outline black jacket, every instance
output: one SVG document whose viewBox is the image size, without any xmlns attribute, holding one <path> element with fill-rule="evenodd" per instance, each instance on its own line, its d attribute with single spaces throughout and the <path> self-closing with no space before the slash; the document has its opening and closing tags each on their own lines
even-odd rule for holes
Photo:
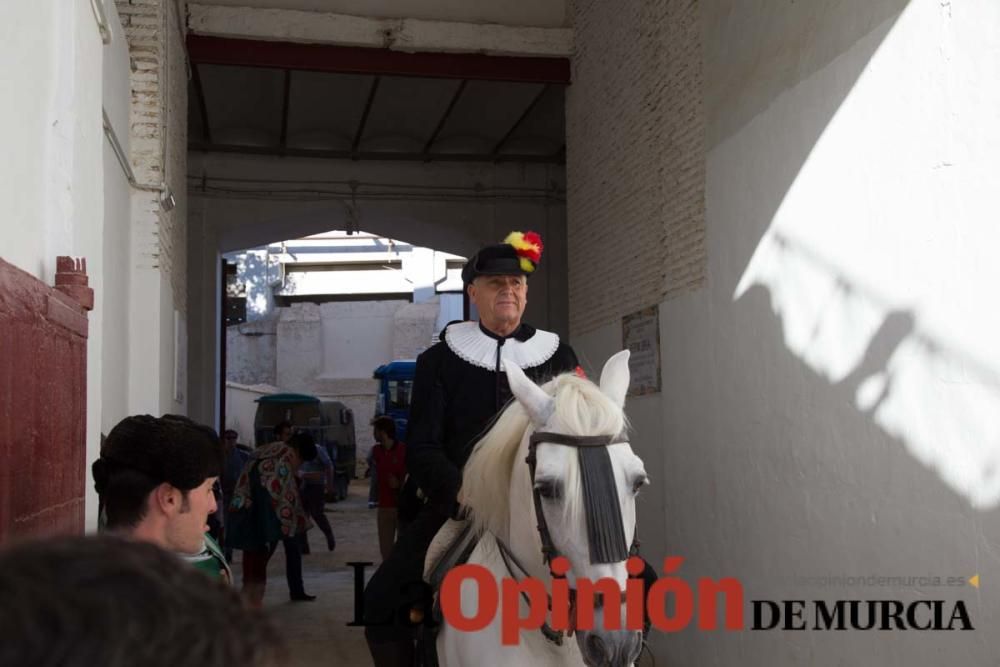
<svg viewBox="0 0 1000 667">
<path fill-rule="evenodd" d="M 408 425 L 408 470 L 415 483 L 438 509 L 450 514 L 455 505 L 461 482 L 461 470 L 468 458 L 476 441 L 512 396 L 505 373 L 475 365 L 461 358 L 443 340 L 418 356 L 413 388 L 410 419 Z M 578 367 L 577 357 L 570 346 L 560 341 L 556 350 L 548 359 L 536 366 L 523 368 L 528 377 L 540 384 L 561 373 L 572 371 Z M 537 333 L 533 327 L 523 324 L 514 334 L 503 339 L 481 328 L 484 333 L 502 344 L 511 339 L 527 342 Z"/>
</svg>

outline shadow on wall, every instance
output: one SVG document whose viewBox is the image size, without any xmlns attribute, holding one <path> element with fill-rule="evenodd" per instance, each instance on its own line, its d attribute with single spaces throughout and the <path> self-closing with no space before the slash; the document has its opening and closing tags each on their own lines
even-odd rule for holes
<svg viewBox="0 0 1000 667">
<path fill-rule="evenodd" d="M 936 472 L 947 486 L 976 509 L 991 510 L 1000 503 L 1000 372 L 921 325 L 913 311 L 891 307 L 889 298 L 845 275 L 816 251 L 778 232 L 766 239 L 754 280 L 768 289 L 771 309 L 782 323 L 781 335 L 787 348 L 833 386 L 840 400 L 848 403 L 901 443 L 916 460 Z"/>
<path fill-rule="evenodd" d="M 737 576 L 743 581 L 748 600 L 965 600 L 977 632 L 697 632 L 656 636 L 657 660 L 678 665 L 938 665 L 995 663 L 1000 597 L 965 584 L 951 589 L 911 582 L 884 586 L 803 584 L 797 577 L 961 576 L 1000 571 L 1000 383 L 996 354 L 954 323 L 982 321 L 988 282 L 964 276 L 956 258 L 974 257 L 988 264 L 972 218 L 961 231 L 964 248 L 941 247 L 951 236 L 933 234 L 931 206 L 947 170 L 931 171 L 942 118 L 906 97 L 931 90 L 952 74 L 937 40 L 951 39 L 948 3 L 890 0 L 779 3 L 703 1 L 708 142 L 706 195 L 710 283 L 706 290 L 661 304 L 664 373 L 663 420 L 668 441 L 661 453 L 664 506 L 645 509 L 664 530 L 668 551 L 687 557 L 685 576 Z M 967 320 L 946 299 L 964 300 L 963 285 L 976 297 Z M 959 211 L 952 200 L 941 196 L 938 210 Z M 925 249 L 912 238 L 925 231 Z"/>
<path fill-rule="evenodd" d="M 996 506 L 997 440 L 979 441 L 966 435 L 995 425 L 1000 403 L 995 378 L 969 384 L 985 395 L 957 407 L 963 397 L 936 395 L 924 374 L 969 363 L 961 353 L 928 337 L 909 310 L 886 310 L 873 321 L 871 334 L 841 378 L 832 378 L 807 355 L 795 355 L 785 342 L 790 320 L 799 316 L 764 285 L 753 285 L 729 309 L 735 321 L 761 323 L 742 346 L 715 350 L 716 362 L 729 384 L 710 388 L 717 398 L 698 415 L 679 393 L 668 397 L 671 440 L 685 445 L 665 449 L 666 542 L 669 553 L 688 557 L 685 576 L 736 576 L 743 582 L 747 599 L 790 600 L 896 599 L 905 604 L 924 599 L 964 600 L 979 636 L 959 632 L 917 633 L 852 632 L 848 644 L 840 632 L 814 632 L 811 611 L 807 613 L 808 632 L 701 632 L 691 629 L 677 635 L 656 637 L 657 655 L 672 664 L 727 665 L 940 664 L 926 656 L 946 655 L 957 664 L 986 665 L 997 650 L 989 631 L 1000 618 L 1000 599 L 964 583 L 945 588 L 913 577 L 965 577 L 1000 570 L 1000 511 Z M 887 585 L 828 583 L 834 577 L 866 578 L 872 576 L 905 578 Z M 850 300 L 867 299 L 866 291 L 848 282 L 839 287 Z M 808 328 L 813 346 L 831 334 L 829 324 Z M 679 351 L 666 363 L 680 369 Z M 762 319 L 759 313 L 779 309 L 776 317 Z M 720 425 L 720 410 L 731 412 Z"/>
</svg>

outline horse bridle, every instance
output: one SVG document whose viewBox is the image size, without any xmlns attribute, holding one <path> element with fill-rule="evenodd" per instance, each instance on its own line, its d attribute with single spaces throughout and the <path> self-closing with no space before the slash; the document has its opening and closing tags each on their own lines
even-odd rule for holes
<svg viewBox="0 0 1000 667">
<path fill-rule="evenodd" d="M 613 435 L 579 436 L 543 431 L 538 431 L 529 436 L 529 446 L 528 455 L 525 460 L 529 467 L 533 493 L 533 499 L 537 522 L 537 529 L 540 537 L 542 548 L 543 562 L 551 568 L 552 559 L 560 555 L 551 538 L 543 510 L 541 491 L 535 484 L 536 466 L 537 462 L 536 451 L 537 445 L 541 443 L 558 444 L 576 448 L 593 447 L 605 447 L 614 444 L 627 441 L 625 434 Z M 636 528 L 629 550 L 628 556 L 638 555 L 640 544 Z"/>
<path fill-rule="evenodd" d="M 529 437 L 529 450 L 525 460 L 529 468 L 538 533 L 541 541 L 543 561 L 549 568 L 552 579 L 565 578 L 565 574 L 556 574 L 551 568 L 552 560 L 560 555 L 551 538 L 543 510 L 541 492 L 535 483 L 536 466 L 537 462 L 536 448 L 539 443 L 558 444 L 578 448 L 605 447 L 628 440 L 624 434 L 614 435 L 580 436 L 541 431 L 537 431 Z M 511 567 L 511 561 L 525 574 L 529 574 L 528 570 L 522 565 L 504 541 L 494 536 L 501 555 L 510 574 L 516 578 Z M 566 632 L 552 629 L 546 620 L 541 627 L 541 631 L 545 638 L 558 646 L 562 646 Z M 628 553 L 629 557 L 639 555 L 640 543 L 636 526 Z M 571 605 L 575 606 L 575 589 L 570 589 Z M 529 603 L 526 593 L 522 590 L 521 595 Z M 551 609 L 551 597 L 548 602 Z"/>
</svg>

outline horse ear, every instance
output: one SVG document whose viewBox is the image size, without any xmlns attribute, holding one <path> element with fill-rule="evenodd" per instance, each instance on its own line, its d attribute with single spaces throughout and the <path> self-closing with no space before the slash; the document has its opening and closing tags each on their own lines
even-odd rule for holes
<svg viewBox="0 0 1000 667">
<path fill-rule="evenodd" d="M 623 409 L 627 392 L 630 382 L 629 362 L 630 351 L 625 349 L 610 357 L 603 367 L 600 378 L 600 385 L 601 391 L 617 405 Z"/>
<path fill-rule="evenodd" d="M 505 370 L 511 390 L 516 399 L 524 406 L 534 424 L 540 427 L 547 423 L 554 410 L 554 399 L 524 374 L 522 370 L 513 362 L 505 361 Z"/>
</svg>

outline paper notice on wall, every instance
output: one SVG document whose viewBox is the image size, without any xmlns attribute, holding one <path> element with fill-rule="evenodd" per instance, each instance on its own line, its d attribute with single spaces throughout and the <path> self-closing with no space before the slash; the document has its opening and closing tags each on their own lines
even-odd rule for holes
<svg viewBox="0 0 1000 667">
<path fill-rule="evenodd" d="M 660 348 L 658 306 L 654 306 L 624 317 L 622 321 L 623 333 L 622 338 L 624 347 L 630 350 L 629 366 L 631 378 L 628 394 L 632 396 L 656 393 L 661 392 Z"/>
</svg>

